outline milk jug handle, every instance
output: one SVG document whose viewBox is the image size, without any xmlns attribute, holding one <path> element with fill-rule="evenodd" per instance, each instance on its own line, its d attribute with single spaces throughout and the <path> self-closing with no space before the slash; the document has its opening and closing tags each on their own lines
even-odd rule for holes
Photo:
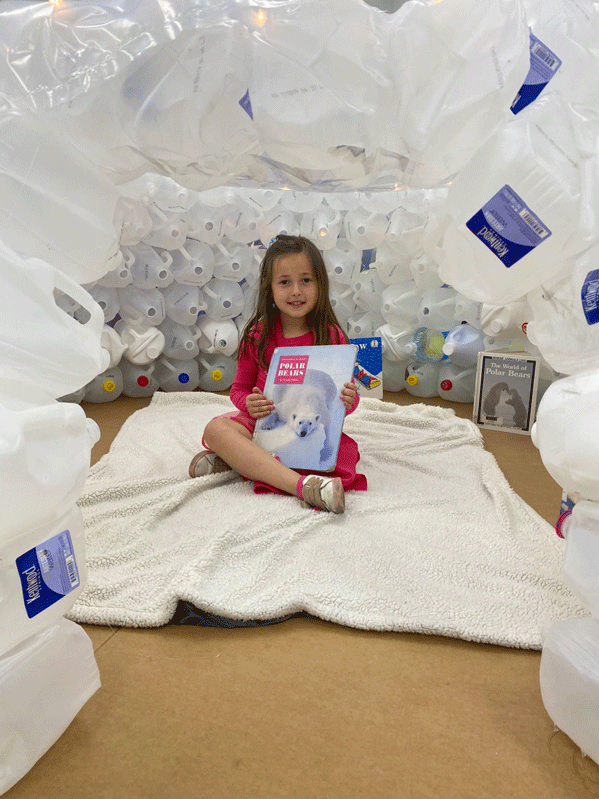
<svg viewBox="0 0 599 799">
<path fill-rule="evenodd" d="M 66 275 L 58 270 L 54 268 L 54 287 L 71 297 L 90 313 L 90 319 L 81 326 L 96 327 L 100 332 L 104 324 L 104 313 L 98 304 L 89 293 L 81 286 Z"/>
<path fill-rule="evenodd" d="M 439 221 L 439 224 L 429 238 L 427 249 L 429 249 L 431 253 L 435 254 L 439 252 L 439 244 L 443 236 L 451 222 L 451 218 L 449 214 L 445 214 Z M 439 261 L 433 254 L 433 259 L 438 263 Z"/>
</svg>

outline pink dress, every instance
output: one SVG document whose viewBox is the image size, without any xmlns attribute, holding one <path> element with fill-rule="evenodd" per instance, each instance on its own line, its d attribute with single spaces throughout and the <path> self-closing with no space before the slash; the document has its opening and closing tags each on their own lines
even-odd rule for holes
<svg viewBox="0 0 599 799">
<path fill-rule="evenodd" d="M 239 357 L 235 378 L 230 390 L 230 399 L 239 410 L 223 414 L 219 418 L 230 418 L 241 424 L 253 434 L 255 421 L 246 411 L 246 397 L 251 393 L 254 386 L 263 392 L 268 371 L 259 365 L 256 346 L 252 344 L 245 348 L 244 354 Z M 360 456 L 356 442 L 346 434 L 342 433 L 336 466 L 334 470 L 324 473 L 296 469 L 298 473 L 306 475 L 312 473 L 340 477 L 345 490 L 367 490 L 366 476 L 357 472 L 357 466 Z M 281 323 L 277 319 L 274 338 L 266 347 L 265 359 L 268 365 L 276 347 L 313 346 L 314 336 L 311 331 L 300 336 L 289 338 L 283 338 Z M 265 483 L 254 481 L 254 493 L 274 493 L 283 494 L 286 493 Z M 347 413 L 353 412 L 359 403 L 359 396 L 356 392 L 354 403 Z M 331 328 L 332 341 L 334 339 L 333 328 Z M 202 445 L 207 448 L 204 440 Z"/>
</svg>

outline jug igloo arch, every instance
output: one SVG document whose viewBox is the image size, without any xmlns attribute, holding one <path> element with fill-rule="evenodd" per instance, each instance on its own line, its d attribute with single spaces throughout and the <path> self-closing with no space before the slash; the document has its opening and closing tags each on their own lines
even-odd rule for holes
<svg viewBox="0 0 599 799">
<path fill-rule="evenodd" d="M 411 0 L 389 15 L 356 0 L 201 1 L 13 2 L 0 7 L 2 26 L 0 172 L 4 200 L 0 220 L 0 255 L 4 282 L 0 358 L 5 379 L 2 391 L 3 425 L 32 447 L 23 416 L 37 411 L 50 427 L 59 423 L 58 399 L 99 401 L 156 391 L 229 388 L 239 333 L 252 305 L 261 252 L 277 232 L 301 233 L 318 241 L 325 253 L 336 311 L 352 335 L 381 335 L 386 388 L 415 390 L 402 376 L 428 331 L 444 334 L 466 322 L 473 331 L 468 346 L 524 348 L 541 356 L 547 379 L 533 438 L 551 475 L 582 502 L 567 542 L 573 552 L 594 522 L 599 454 L 595 420 L 599 385 L 598 245 L 599 13 L 591 1 L 565 8 L 555 0 L 444 0 L 435 4 Z M 579 681 L 577 661 L 564 655 L 564 647 L 599 646 L 594 617 L 549 631 L 541 676 L 544 700 L 553 719 L 599 762 L 599 728 L 579 727 L 554 682 Z M 98 434 L 72 403 L 69 424 L 84 459 Z M 72 499 L 80 488 L 85 465 L 63 477 L 63 495 Z M 55 524 L 67 508 L 39 507 L 39 523 Z M 448 352 L 419 349 L 418 355 L 439 370 Z M 589 590 L 571 573 L 566 578 L 595 614 Z M 16 510 L 8 534 L 12 542 L 21 531 Z M 22 481 L 44 480 L 23 470 Z"/>
</svg>

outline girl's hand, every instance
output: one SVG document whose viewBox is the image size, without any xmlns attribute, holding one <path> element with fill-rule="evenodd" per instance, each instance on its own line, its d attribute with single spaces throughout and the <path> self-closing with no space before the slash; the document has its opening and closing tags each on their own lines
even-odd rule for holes
<svg viewBox="0 0 599 799">
<path fill-rule="evenodd" d="M 344 405 L 347 413 L 349 411 L 353 404 L 357 390 L 357 388 L 353 382 L 351 383 L 345 383 L 341 393 L 340 397 Z"/>
<path fill-rule="evenodd" d="M 273 401 L 266 398 L 264 394 L 256 387 L 254 387 L 251 394 L 246 397 L 246 407 L 249 414 L 253 419 L 258 419 L 269 415 L 275 408 Z"/>
</svg>

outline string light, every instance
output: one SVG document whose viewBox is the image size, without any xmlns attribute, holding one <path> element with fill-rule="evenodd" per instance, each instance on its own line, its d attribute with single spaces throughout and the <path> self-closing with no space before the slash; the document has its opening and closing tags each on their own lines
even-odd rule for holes
<svg viewBox="0 0 599 799">
<path fill-rule="evenodd" d="M 259 9 L 254 16 L 255 16 L 255 20 L 257 27 L 261 27 L 265 24 L 266 20 L 266 14 L 263 9 Z"/>
</svg>

